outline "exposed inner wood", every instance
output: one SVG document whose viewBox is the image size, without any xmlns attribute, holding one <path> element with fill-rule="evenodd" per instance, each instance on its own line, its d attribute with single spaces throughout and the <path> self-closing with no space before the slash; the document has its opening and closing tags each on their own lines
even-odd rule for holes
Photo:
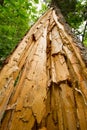
<svg viewBox="0 0 87 130">
<path fill-rule="evenodd" d="M 36 23 L 30 30 L 12 54 L 9 59 L 8 63 L 4 66 L 0 72 L 0 126 L 0 130 L 87 130 L 87 73 L 87 69 L 85 63 L 82 59 L 80 49 L 73 40 L 72 36 L 68 34 L 68 33 L 65 29 L 65 25 L 58 20 L 59 16 L 56 15 L 54 10 L 51 9 L 45 13 Z"/>
</svg>

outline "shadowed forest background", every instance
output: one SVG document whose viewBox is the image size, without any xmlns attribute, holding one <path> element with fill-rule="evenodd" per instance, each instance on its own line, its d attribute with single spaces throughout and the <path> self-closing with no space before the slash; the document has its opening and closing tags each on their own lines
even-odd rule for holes
<svg viewBox="0 0 87 130">
<path fill-rule="evenodd" d="M 71 26 L 73 31 L 86 47 L 87 45 L 87 1 L 85 0 L 51 0 L 13 0 L 0 0 L 0 66 L 2 65 L 5 59 L 12 51 L 15 47 L 20 41 L 26 33 L 39 17 L 51 6 L 55 6 L 59 7 L 68 24 Z"/>
</svg>

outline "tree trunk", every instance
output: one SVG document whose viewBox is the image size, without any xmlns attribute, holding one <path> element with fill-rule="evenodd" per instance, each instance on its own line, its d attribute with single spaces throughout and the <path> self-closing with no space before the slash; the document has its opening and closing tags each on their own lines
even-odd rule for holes
<svg viewBox="0 0 87 130">
<path fill-rule="evenodd" d="M 0 118 L 1 122 L 0 126 L 0 130 L 87 130 L 87 69 L 85 63 L 82 58 L 80 50 L 76 42 L 76 40 L 72 35 L 66 25 L 63 21 L 60 12 L 57 16 L 53 9 L 49 9 L 36 23 L 30 30 L 14 51 L 10 56 L 8 62 L 2 69 L 0 73 Z"/>
</svg>

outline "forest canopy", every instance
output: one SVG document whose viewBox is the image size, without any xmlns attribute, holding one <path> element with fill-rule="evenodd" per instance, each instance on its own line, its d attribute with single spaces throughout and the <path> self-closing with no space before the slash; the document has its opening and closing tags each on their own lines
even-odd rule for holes
<svg viewBox="0 0 87 130">
<path fill-rule="evenodd" d="M 4 60 L 15 47 L 22 38 L 26 33 L 29 29 L 44 12 L 51 6 L 55 3 L 60 9 L 64 16 L 66 20 L 74 30 L 77 36 L 81 38 L 80 39 L 82 38 L 82 43 L 83 41 L 84 45 L 87 45 L 87 1 L 85 0 L 65 0 L 59 1 L 61 0 L 28 0 L 0 0 L 0 65 L 2 64 Z"/>
</svg>

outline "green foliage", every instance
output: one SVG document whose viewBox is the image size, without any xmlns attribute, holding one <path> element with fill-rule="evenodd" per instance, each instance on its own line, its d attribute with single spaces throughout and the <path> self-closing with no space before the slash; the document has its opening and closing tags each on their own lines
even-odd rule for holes
<svg viewBox="0 0 87 130">
<path fill-rule="evenodd" d="M 87 48 L 87 29 L 85 35 L 84 39 L 84 43 Z"/>
<path fill-rule="evenodd" d="M 75 11 L 74 12 L 70 12 L 68 13 L 68 17 L 66 19 L 68 23 L 69 23 L 71 27 L 75 29 L 77 32 L 80 28 L 80 32 L 79 32 L 81 36 L 81 33 L 83 38 L 83 34 L 84 35 L 84 37 L 83 44 L 87 46 L 87 30 L 83 30 L 85 29 L 85 24 L 83 29 L 82 26 L 85 20 L 86 22 L 87 18 L 87 1 L 83 0 L 79 0 L 76 5 Z M 86 33 L 84 34 L 82 33 Z"/>
<path fill-rule="evenodd" d="M 33 0 L 29 2 L 29 7 L 28 11 L 29 15 L 29 23 L 30 27 L 34 22 L 35 24 L 35 22 L 38 18 L 39 17 L 43 14 L 42 13 L 46 11 L 48 7 L 47 7 L 46 3 L 41 1 L 42 0 Z"/>
<path fill-rule="evenodd" d="M 87 16 L 87 1 L 83 0 L 79 0 L 76 4 L 76 8 L 75 8 L 74 12 L 70 12 L 68 13 L 68 17 L 66 17 L 67 22 L 69 23 L 71 27 L 75 29 L 76 33 L 79 29 L 80 31 L 79 30 L 80 37 L 82 34 L 82 38 L 84 35 L 84 40 L 82 41 L 84 45 L 86 45 L 87 47 L 87 31 L 83 29 L 86 27 L 85 26 L 84 24 L 84 28 L 82 26 L 84 22 L 85 20 L 86 22 Z M 83 34 L 84 33 L 86 34 Z"/>
<path fill-rule="evenodd" d="M 78 28 L 84 20 L 84 12 L 85 6 L 84 8 L 85 4 L 85 2 L 83 5 L 81 1 L 78 1 L 76 5 L 76 7 L 74 11 L 73 12 L 69 12 L 67 18 L 66 18 L 70 25 L 74 28 Z"/>
<path fill-rule="evenodd" d="M 4 3 L 4 4 L 2 7 L 0 4 L 0 61 L 2 61 L 12 50 L 24 35 L 28 28 L 28 20 L 27 5 L 27 0 L 23 1 L 24 0 L 17 0 L 15 1 L 9 0 L 9 3 L 8 0 L 5 0 Z"/>
</svg>

